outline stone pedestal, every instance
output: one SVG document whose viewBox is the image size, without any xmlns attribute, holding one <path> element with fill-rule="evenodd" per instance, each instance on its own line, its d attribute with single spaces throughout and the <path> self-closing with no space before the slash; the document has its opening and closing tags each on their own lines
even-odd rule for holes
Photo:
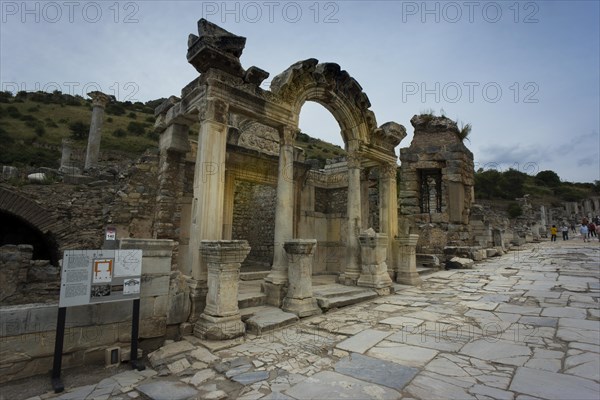
<svg viewBox="0 0 600 400">
<path fill-rule="evenodd" d="M 358 286 L 370 287 L 377 289 L 391 288 L 392 281 L 389 275 L 386 262 L 388 238 L 386 234 L 377 234 L 371 229 L 358 237 L 360 243 L 362 266 L 362 272 L 357 282 Z M 381 295 L 383 291 L 378 290 Z"/>
<path fill-rule="evenodd" d="M 284 242 L 284 248 L 286 252 L 288 261 L 288 275 L 289 283 L 287 295 L 284 300 L 282 310 L 296 314 L 299 318 L 322 313 L 313 295 L 312 286 L 312 271 L 314 250 L 316 245 L 316 239 L 297 239 Z"/>
<path fill-rule="evenodd" d="M 243 262 L 251 249 L 246 240 L 224 241 L 215 241 L 201 240 L 200 253 L 208 268 L 208 290 L 204 312 L 200 316 L 194 327 L 194 335 L 206 339 L 220 340 L 231 339 L 243 335 L 245 331 L 245 326 L 242 321 L 238 306 L 238 291 L 241 262 Z"/>
<path fill-rule="evenodd" d="M 394 244 L 396 248 L 398 258 L 397 263 L 397 273 L 396 282 L 401 284 L 412 285 L 418 285 L 422 283 L 422 281 L 416 269 L 416 246 L 418 241 L 419 235 L 415 234 L 409 234 L 411 235 L 399 237 L 394 240 Z"/>
</svg>

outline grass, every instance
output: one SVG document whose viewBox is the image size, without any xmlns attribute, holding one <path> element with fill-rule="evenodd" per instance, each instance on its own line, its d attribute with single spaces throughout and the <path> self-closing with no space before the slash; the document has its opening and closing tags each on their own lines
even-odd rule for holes
<svg viewBox="0 0 600 400">
<path fill-rule="evenodd" d="M 73 139 L 75 148 L 84 151 L 87 144 L 87 132 L 75 139 L 69 126 L 77 122 L 89 126 L 92 112 L 91 101 L 64 95 L 69 104 L 59 104 L 52 102 L 41 102 L 39 98 L 50 98 L 51 94 L 29 93 L 16 96 L 4 98 L 0 105 L 0 137 L 3 143 L 0 155 L 0 164 L 22 166 L 37 166 L 58 167 L 62 139 L 67 138 Z M 143 154 L 145 150 L 158 147 L 158 136 L 153 131 L 154 116 L 150 113 L 151 107 L 145 107 L 139 104 L 118 103 L 117 106 L 126 110 L 120 115 L 110 114 L 107 106 L 102 127 L 102 136 L 101 147 L 102 151 L 114 151 L 134 159 Z M 297 139 L 295 145 L 304 149 L 307 159 L 318 159 L 322 167 L 325 160 L 346 154 L 340 147 L 302 133 Z M 198 132 L 198 123 L 190 128 L 190 138 L 195 139 L 194 132 Z M 131 133 L 137 127 L 140 132 L 140 125 L 144 126 L 142 135 Z"/>
</svg>

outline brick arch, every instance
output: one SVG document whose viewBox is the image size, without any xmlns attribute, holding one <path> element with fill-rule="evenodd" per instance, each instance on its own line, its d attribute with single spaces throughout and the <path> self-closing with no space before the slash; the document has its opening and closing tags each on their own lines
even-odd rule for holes
<svg viewBox="0 0 600 400">
<path fill-rule="evenodd" d="M 56 218 L 53 212 L 42 207 L 35 202 L 6 188 L 0 188 L 0 210 L 17 217 L 22 220 L 32 228 L 40 232 L 46 239 L 46 244 L 56 253 L 62 248 L 67 227 Z"/>
</svg>

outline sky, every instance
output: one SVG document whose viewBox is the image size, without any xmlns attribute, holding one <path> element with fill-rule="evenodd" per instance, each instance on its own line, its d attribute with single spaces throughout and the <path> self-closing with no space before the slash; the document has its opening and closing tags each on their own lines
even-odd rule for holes
<svg viewBox="0 0 600 400">
<path fill-rule="evenodd" d="M 408 134 L 397 149 L 409 146 L 414 131 L 409 121 L 413 115 L 430 110 L 474 127 L 466 144 L 474 153 L 476 169 L 518 170 L 534 175 L 541 170 L 554 170 L 564 181 L 589 182 L 600 179 L 600 1 L 241 1 L 1 1 L 0 50 L 0 81 L 2 90 L 43 90 L 82 95 L 98 89 L 125 101 L 146 101 L 177 94 L 199 74 L 186 60 L 188 34 L 197 34 L 197 20 L 203 17 L 248 40 L 241 59 L 244 69 L 254 65 L 272 74 L 263 85 L 266 90 L 271 79 L 297 61 L 310 58 L 337 63 L 358 81 L 369 98 L 379 126 L 391 120 L 406 126 Z M 343 147 L 339 125 L 321 105 L 307 102 L 302 108 L 300 124 L 302 131 Z"/>
</svg>

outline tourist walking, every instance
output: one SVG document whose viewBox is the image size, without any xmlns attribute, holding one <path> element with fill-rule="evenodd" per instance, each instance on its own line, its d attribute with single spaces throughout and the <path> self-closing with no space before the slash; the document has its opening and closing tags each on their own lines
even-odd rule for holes
<svg viewBox="0 0 600 400">
<path fill-rule="evenodd" d="M 570 225 L 572 233 L 575 234 L 576 232 L 576 227 L 574 223 L 570 223 L 572 224 Z"/>
<path fill-rule="evenodd" d="M 580 231 L 581 235 L 582 235 L 584 243 L 585 242 L 587 242 L 588 233 L 588 226 L 585 224 L 581 224 Z"/>
<path fill-rule="evenodd" d="M 597 224 L 596 227 L 596 237 L 597 235 L 599 242 L 600 240 L 600 224 Z"/>
<path fill-rule="evenodd" d="M 552 225 L 551 229 L 550 230 L 551 236 L 551 240 L 552 242 L 556 241 L 556 239 L 558 231 L 555 225 Z"/>
<path fill-rule="evenodd" d="M 568 240 L 569 228 L 566 223 L 564 223 L 561 228 L 562 236 L 563 240 Z"/>
<path fill-rule="evenodd" d="M 592 222 L 590 222 L 588 226 L 588 237 L 595 237 L 596 235 L 596 225 Z"/>
</svg>

